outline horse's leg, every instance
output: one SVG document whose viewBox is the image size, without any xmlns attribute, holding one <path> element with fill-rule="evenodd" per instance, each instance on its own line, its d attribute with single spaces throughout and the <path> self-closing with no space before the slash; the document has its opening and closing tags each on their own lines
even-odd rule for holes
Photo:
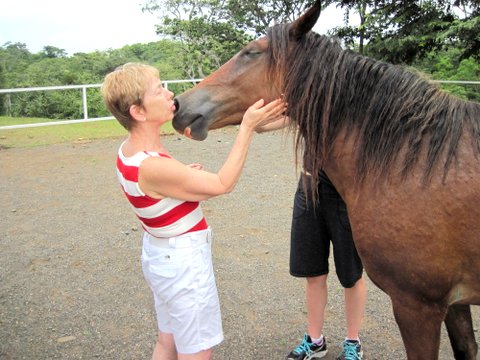
<svg viewBox="0 0 480 360">
<path fill-rule="evenodd" d="M 444 319 L 447 309 L 434 304 L 430 305 L 411 299 L 408 302 L 402 293 L 396 299 L 392 298 L 393 311 L 403 340 L 408 360 L 437 360 L 438 356 L 440 341 L 441 325 Z"/>
<path fill-rule="evenodd" d="M 478 347 L 475 338 L 472 322 L 470 307 L 469 305 L 453 305 L 449 307 L 445 322 L 455 359 L 460 360 L 475 360 L 476 358 Z"/>
</svg>

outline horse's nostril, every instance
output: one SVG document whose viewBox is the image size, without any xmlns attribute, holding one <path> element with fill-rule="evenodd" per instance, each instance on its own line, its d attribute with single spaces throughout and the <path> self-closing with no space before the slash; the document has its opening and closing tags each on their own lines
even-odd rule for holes
<svg viewBox="0 0 480 360">
<path fill-rule="evenodd" d="M 180 106 L 178 101 L 175 97 L 174 99 L 173 102 L 174 100 L 175 110 L 176 108 L 175 112 L 178 112 Z"/>
</svg>

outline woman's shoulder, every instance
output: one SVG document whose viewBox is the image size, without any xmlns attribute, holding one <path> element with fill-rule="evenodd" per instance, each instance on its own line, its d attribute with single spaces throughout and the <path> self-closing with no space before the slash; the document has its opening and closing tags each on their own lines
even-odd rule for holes
<svg viewBox="0 0 480 360">
<path fill-rule="evenodd" d="M 172 158 L 168 152 L 164 151 L 156 151 L 138 148 L 134 147 L 129 144 L 124 142 L 119 148 L 118 153 L 119 158 L 124 161 L 137 163 L 135 162 L 141 162 L 147 158 L 152 157 Z"/>
</svg>

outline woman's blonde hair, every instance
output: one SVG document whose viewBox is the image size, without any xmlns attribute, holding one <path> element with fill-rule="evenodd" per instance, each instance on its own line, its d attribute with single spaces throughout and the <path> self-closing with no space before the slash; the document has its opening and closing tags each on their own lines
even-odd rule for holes
<svg viewBox="0 0 480 360">
<path fill-rule="evenodd" d="M 127 63 L 118 67 L 106 76 L 103 84 L 101 90 L 104 101 L 108 109 L 112 114 L 125 129 L 130 130 L 134 122 L 130 114 L 130 106 L 135 105 L 142 106 L 144 95 L 150 82 L 152 77 L 159 78 L 159 71 L 152 66 L 139 63 Z"/>
</svg>

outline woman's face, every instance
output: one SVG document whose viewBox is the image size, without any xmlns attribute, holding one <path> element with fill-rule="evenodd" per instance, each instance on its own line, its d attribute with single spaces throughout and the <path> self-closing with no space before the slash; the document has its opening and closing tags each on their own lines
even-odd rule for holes
<svg viewBox="0 0 480 360">
<path fill-rule="evenodd" d="M 146 112 L 146 119 L 152 121 L 160 121 L 162 124 L 172 120 L 174 115 L 175 109 L 173 98 L 174 94 L 170 91 L 164 88 L 159 78 L 153 77 L 144 95 L 143 106 Z"/>
</svg>

